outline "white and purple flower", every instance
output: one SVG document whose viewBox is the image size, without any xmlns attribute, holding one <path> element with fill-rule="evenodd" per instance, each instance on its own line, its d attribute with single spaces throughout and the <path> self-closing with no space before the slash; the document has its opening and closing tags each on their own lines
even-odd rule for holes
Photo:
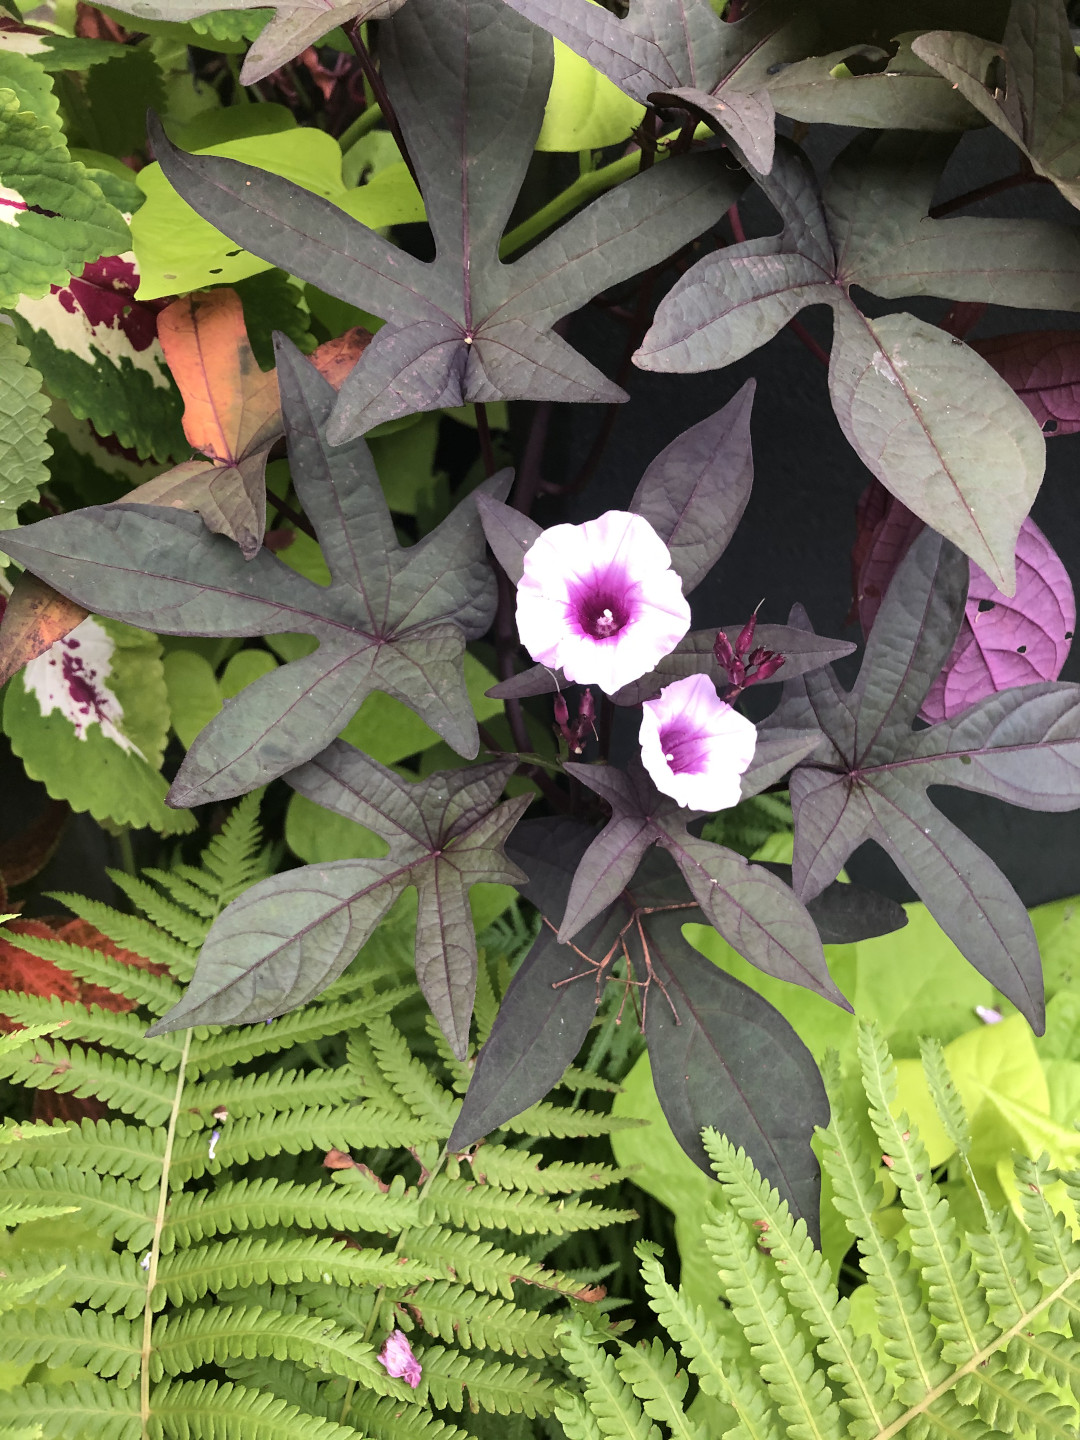
<svg viewBox="0 0 1080 1440">
<path fill-rule="evenodd" d="M 657 788 L 685 807 L 706 813 L 735 806 L 741 798 L 741 777 L 752 761 L 758 736 L 754 725 L 720 698 L 712 681 L 705 674 L 694 674 L 664 687 L 656 699 L 644 702 L 640 738 L 642 761 Z"/>
<path fill-rule="evenodd" d="M 646 674 L 679 643 L 690 627 L 690 611 L 677 574 L 671 568 L 668 548 L 646 519 L 634 514 L 614 510 L 580 525 L 560 524 L 541 533 L 524 556 L 524 573 L 517 589 L 517 624 L 522 643 L 536 662 L 562 670 L 568 680 L 586 685 L 597 684 L 608 695 Z"/>
</svg>

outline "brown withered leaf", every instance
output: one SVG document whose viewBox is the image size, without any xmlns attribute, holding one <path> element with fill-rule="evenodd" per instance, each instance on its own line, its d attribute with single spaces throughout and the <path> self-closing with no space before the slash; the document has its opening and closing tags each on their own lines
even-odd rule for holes
<svg viewBox="0 0 1080 1440">
<path fill-rule="evenodd" d="M 43 654 L 54 643 L 66 635 L 85 619 L 89 612 L 60 594 L 47 584 L 28 572 L 23 572 L 16 580 L 0 621 L 0 686 L 31 660 Z"/>
<path fill-rule="evenodd" d="M 0 844 L 0 880 L 4 894 L 2 900 L 6 904 L 6 888 L 23 884 L 41 872 L 55 853 L 71 810 L 67 801 L 50 800 L 40 815 L 18 833 Z"/>
</svg>

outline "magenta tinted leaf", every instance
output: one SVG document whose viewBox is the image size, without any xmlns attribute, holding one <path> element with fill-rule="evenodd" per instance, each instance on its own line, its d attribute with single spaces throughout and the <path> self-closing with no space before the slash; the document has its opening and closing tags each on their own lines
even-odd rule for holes
<svg viewBox="0 0 1080 1440">
<path fill-rule="evenodd" d="M 1047 330 L 997 336 L 972 342 L 972 346 L 1021 398 L 1047 436 L 1071 434 L 1080 431 L 1080 331 Z"/>
<path fill-rule="evenodd" d="M 278 341 L 278 373 L 295 490 L 319 537 L 333 580 L 325 588 L 302 578 L 263 549 L 249 562 L 225 539 L 208 533 L 199 518 L 172 509 L 125 505 L 91 508 L 39 522 L 4 539 L 9 552 L 34 574 L 56 576 L 56 587 L 95 612 L 166 634 L 255 636 L 297 631 L 318 639 L 317 651 L 274 670 L 240 692 L 196 738 L 172 787 L 172 802 L 187 805 L 239 794 L 276 777 L 322 750 L 346 724 L 368 693 L 377 688 L 410 706 L 457 751 L 470 757 L 478 752 L 478 735 L 462 667 L 465 643 L 485 633 L 495 612 L 496 590 L 473 497 L 468 497 L 432 532 L 408 550 L 399 547 L 370 453 L 362 438 L 335 449 L 326 442 L 326 427 L 336 392 L 287 340 Z M 510 479 L 507 472 L 482 486 L 481 493 L 505 494 Z"/>
<path fill-rule="evenodd" d="M 511 265 L 501 263 L 498 247 L 539 132 L 552 72 L 551 39 L 498 0 L 411 0 L 379 30 L 382 71 L 418 173 L 436 248 L 435 261 L 423 264 L 322 199 L 280 177 L 219 157 L 188 154 L 171 146 L 159 125 L 152 132 L 156 155 L 170 181 L 189 203 L 238 244 L 327 292 L 388 319 L 342 386 L 328 435 L 336 445 L 389 419 L 424 410 L 495 400 L 620 401 L 626 396 L 551 328 L 600 291 L 654 265 L 718 221 L 745 184 L 715 155 L 687 155 L 648 170 L 601 197 Z"/>
<path fill-rule="evenodd" d="M 194 977 L 184 998 L 159 1024 L 156 1033 L 194 1024 L 250 1022 L 283 1013 L 319 993 L 345 968 L 392 902 L 409 886 L 417 888 L 416 967 L 419 985 L 454 1051 L 465 1057 L 475 988 L 477 950 L 467 893 L 472 885 L 484 882 L 519 884 L 526 878 L 503 854 L 504 843 L 530 801 L 526 795 L 499 805 L 499 797 L 515 765 L 502 760 L 451 772 L 441 771 L 412 784 L 339 739 L 311 762 L 286 776 L 290 786 L 317 804 L 373 830 L 390 845 L 385 860 L 346 861 L 289 871 L 251 888 L 221 914 L 204 943 Z"/>
<path fill-rule="evenodd" d="M 742 1146 L 815 1237 L 818 1233 L 819 1169 L 808 1139 L 815 1126 L 827 1125 L 829 1110 L 821 1078 L 812 1056 L 785 1019 L 754 991 L 709 962 L 686 942 L 681 932 L 688 915 L 671 911 L 649 917 L 648 950 L 658 983 L 650 992 L 645 1021 L 654 1086 L 664 1114 L 683 1149 L 707 1173 L 711 1173 L 700 1135 L 705 1126 L 720 1130 L 735 1146 Z"/>
</svg>

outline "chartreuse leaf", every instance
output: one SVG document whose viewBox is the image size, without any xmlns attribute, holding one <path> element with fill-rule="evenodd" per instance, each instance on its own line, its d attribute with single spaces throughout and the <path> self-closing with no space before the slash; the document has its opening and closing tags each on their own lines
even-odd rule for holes
<svg viewBox="0 0 1080 1440">
<path fill-rule="evenodd" d="M 872 838 L 890 854 L 944 930 L 973 965 L 1042 1030 L 1044 1010 L 1041 967 L 1031 922 L 1015 892 L 993 862 L 933 806 L 926 792 L 930 785 L 950 784 L 1033 809 L 1063 811 L 1080 806 L 1080 687 L 1050 681 L 1005 691 L 982 700 L 952 720 L 912 732 L 914 718 L 954 642 L 964 610 L 969 566 L 957 550 L 928 529 L 916 539 L 896 572 L 874 624 L 858 679 L 851 693 L 842 690 L 828 670 L 789 682 L 781 706 L 764 726 L 820 726 L 833 748 L 827 764 L 812 755 L 797 764 L 789 781 L 795 823 L 794 888 L 805 899 L 821 892 L 861 841 Z"/>
<path fill-rule="evenodd" d="M 625 141 L 644 116 L 644 107 L 627 96 L 587 61 L 557 40 L 554 49 L 554 70 L 543 121 L 535 149 L 544 152 L 577 151 L 597 149 Z"/>
<path fill-rule="evenodd" d="M 420 411 L 516 397 L 565 401 L 621 401 L 625 395 L 555 333 L 551 327 L 599 291 L 658 262 L 717 221 L 742 187 L 717 155 L 689 155 L 653 167 L 603 196 L 510 266 L 499 262 L 498 247 L 539 132 L 552 71 L 551 41 L 499 0 L 412 0 L 380 29 L 381 67 L 419 178 L 437 253 L 433 263 L 423 264 L 297 184 L 222 158 L 188 154 L 173 148 L 159 128 L 153 129 L 155 152 L 177 191 L 236 242 L 332 295 L 388 319 L 341 388 L 328 438 L 336 445 L 385 421 Z"/>
<path fill-rule="evenodd" d="M 684 4 L 681 0 L 632 0 L 622 21 L 586 0 L 506 0 L 515 9 L 544 28 L 594 66 L 635 101 L 678 106 L 698 116 L 719 132 L 726 132 L 745 153 L 754 168 L 767 173 L 773 160 L 774 112 L 766 87 L 770 69 L 778 63 L 803 56 L 809 26 L 795 18 L 799 6 L 779 0 L 757 6 L 739 21 L 724 24 L 709 3 Z"/>
<path fill-rule="evenodd" d="M 11 308 L 21 296 L 42 297 L 52 284 L 62 285 L 88 261 L 124 251 L 130 244 L 127 225 L 82 165 L 70 158 L 59 125 L 56 102 L 47 75 L 28 58 L 7 54 L 0 78 L 0 186 L 5 187 L 5 211 L 11 216 L 0 237 L 3 277 L 0 283 L 0 308 Z"/>
<path fill-rule="evenodd" d="M 514 766 L 509 762 L 496 762 L 456 772 L 439 772 L 413 785 L 339 740 L 312 762 L 287 776 L 290 784 L 306 797 L 372 830 L 390 845 L 387 859 L 362 859 L 291 871 L 250 889 L 219 918 L 203 946 L 198 969 L 184 1001 L 160 1022 L 156 1034 L 186 1025 L 271 1018 L 315 996 L 341 973 L 406 886 L 417 888 L 416 968 L 419 984 L 457 1056 L 464 1059 L 473 1001 L 477 961 L 474 929 L 467 901 L 470 886 L 482 881 L 513 884 L 524 877 L 502 854 L 502 844 L 528 804 L 529 797 L 496 804 Z"/>
<path fill-rule="evenodd" d="M 30 363 L 29 352 L 19 344 L 13 330 L 7 326 L 0 326 L 0 446 L 5 456 L 4 474 L 0 486 L 0 528 L 7 529 L 17 524 L 16 511 L 21 504 L 36 497 L 38 490 L 50 478 L 46 461 L 53 451 L 47 441 L 49 400 L 42 392 L 42 378 Z"/>
<path fill-rule="evenodd" d="M 965 99 L 1008 136 L 1028 156 L 1037 173 L 1048 176 L 1071 203 L 1080 207 L 1080 81 L 1077 77 L 1074 44 L 1065 6 L 1054 0 L 1013 0 L 1001 45 L 966 33 L 939 30 L 918 36 L 912 43 L 914 53 L 951 83 Z"/>
<path fill-rule="evenodd" d="M 888 298 L 917 294 L 1052 309 L 1080 306 L 1080 241 L 1070 228 L 1045 222 L 959 218 L 934 220 L 926 216 L 936 182 L 953 142 L 945 137 L 890 132 L 859 135 L 837 159 L 822 192 L 802 152 L 784 144 L 771 174 L 759 182 L 785 224 L 782 233 L 728 247 L 698 263 L 666 296 L 635 360 L 646 370 L 693 371 L 727 366 L 766 341 L 806 305 L 827 304 L 835 314 L 829 384 L 839 423 L 864 463 L 908 508 L 964 549 L 1005 593 L 1013 593 L 1016 537 L 1042 477 L 1044 442 L 1023 402 L 973 350 L 924 322 L 902 312 L 871 320 L 850 299 L 853 284 Z"/>
<path fill-rule="evenodd" d="M 237 245 L 197 214 L 173 187 L 156 162 L 141 169 L 137 179 L 146 199 L 132 219 L 131 235 L 141 277 L 138 298 L 146 300 L 220 284 L 230 284 L 273 267 L 269 263 Z M 374 228 L 424 219 L 423 203 L 403 162 L 383 169 L 368 183 L 358 188 L 347 188 L 342 180 L 340 147 L 326 132 L 314 127 L 295 127 L 199 146 L 199 154 L 224 157 L 258 167 L 259 171 L 283 177 L 308 194 L 318 194 L 336 208 Z"/>
<path fill-rule="evenodd" d="M 495 585 L 471 495 L 410 550 L 399 546 L 365 441 L 331 449 L 325 430 L 336 392 L 287 340 L 280 339 L 278 373 L 294 486 L 318 533 L 334 583 L 324 587 L 295 574 L 264 549 L 246 562 L 231 542 L 209 533 L 198 517 L 177 510 L 127 505 L 92 508 L 48 520 L 20 531 L 9 547 L 32 572 L 76 572 L 75 586 L 96 612 L 153 625 L 162 633 L 258 636 L 303 631 L 320 641 L 318 649 L 263 676 L 240 693 L 203 731 L 190 749 L 170 792 L 171 803 L 187 804 L 249 791 L 316 754 L 342 729 L 369 692 L 380 689 L 405 703 L 461 754 L 475 755 L 479 740 L 461 666 L 466 642 L 485 633 L 495 609 Z M 505 493 L 504 476 L 485 483 L 488 491 Z"/>
<path fill-rule="evenodd" d="M 89 811 L 96 819 L 137 828 L 150 826 L 165 834 L 183 833 L 195 826 L 190 812 L 168 808 L 164 803 L 168 785 L 159 772 L 168 730 L 168 712 L 160 645 L 155 635 L 121 624 L 89 618 L 25 667 L 8 683 L 3 712 L 3 729 L 30 776 L 43 782 L 53 798 L 67 800 L 76 811 Z"/>
</svg>

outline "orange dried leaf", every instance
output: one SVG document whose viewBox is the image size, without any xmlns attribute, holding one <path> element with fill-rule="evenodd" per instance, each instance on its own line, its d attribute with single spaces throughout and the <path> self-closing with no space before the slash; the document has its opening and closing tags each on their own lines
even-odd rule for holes
<svg viewBox="0 0 1080 1440">
<path fill-rule="evenodd" d="M 370 332 L 359 326 L 349 329 L 340 336 L 322 343 L 310 357 L 312 362 L 327 381 L 336 389 L 340 389 L 342 383 L 363 354 L 373 338 Z"/>
<path fill-rule="evenodd" d="M 16 581 L 0 622 L 0 686 L 30 661 L 41 655 L 80 624 L 90 612 L 68 599 L 28 572 L 23 572 Z"/>
</svg>

